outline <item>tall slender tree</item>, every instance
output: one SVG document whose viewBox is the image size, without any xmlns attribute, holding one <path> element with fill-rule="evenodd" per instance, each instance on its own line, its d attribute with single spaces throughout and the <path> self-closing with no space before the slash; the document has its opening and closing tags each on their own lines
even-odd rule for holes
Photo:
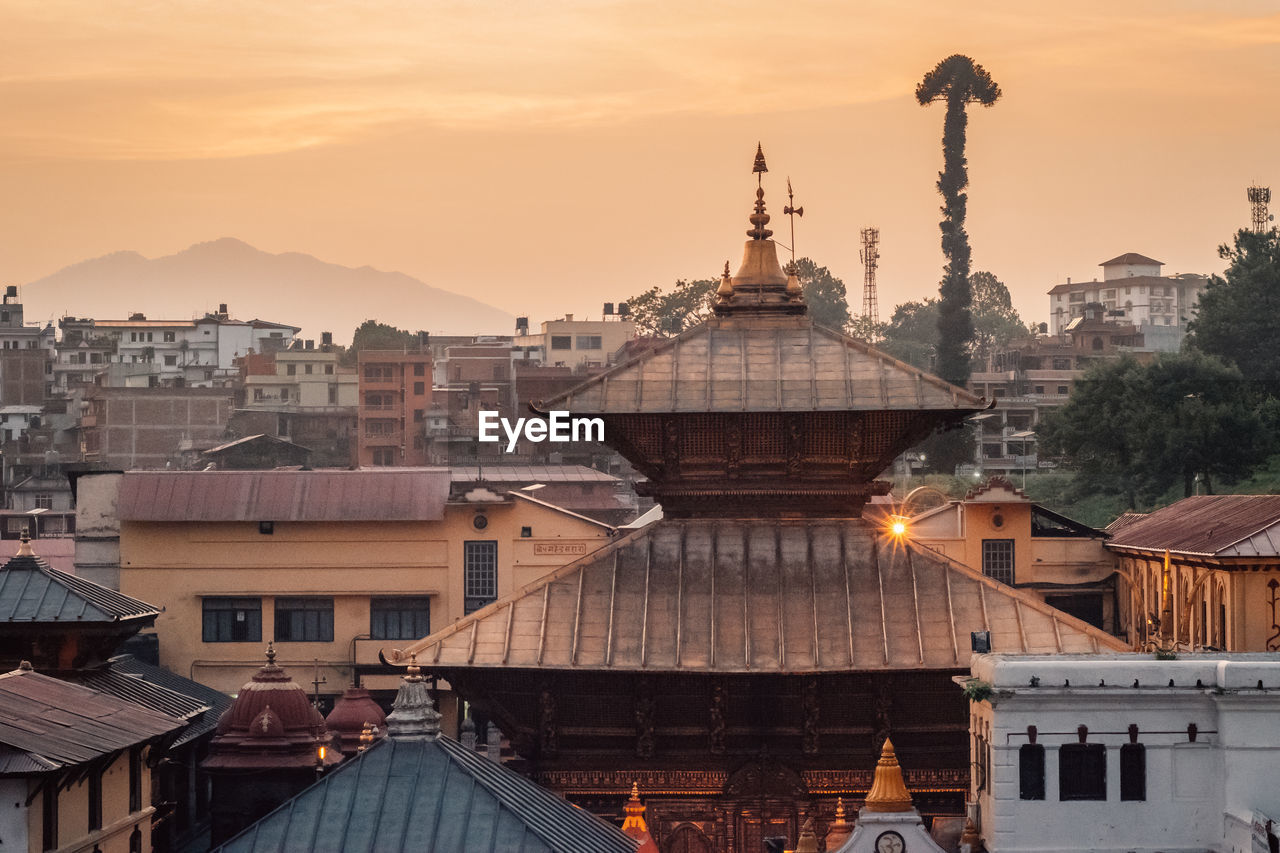
<svg viewBox="0 0 1280 853">
<path fill-rule="evenodd" d="M 970 348 L 974 332 L 970 307 L 972 299 L 969 280 L 971 252 L 965 227 L 967 196 L 964 191 L 968 184 L 965 149 L 968 104 L 975 102 L 989 107 L 1001 97 L 1001 90 L 985 69 L 966 56 L 957 54 L 946 58 L 924 76 L 916 89 L 917 100 L 922 105 L 945 100 L 946 110 L 943 138 L 944 168 L 939 174 L 938 189 L 944 200 L 941 226 L 941 246 L 947 261 L 940 290 L 938 329 L 939 335 L 935 373 L 949 382 L 964 385 L 970 377 Z"/>
</svg>

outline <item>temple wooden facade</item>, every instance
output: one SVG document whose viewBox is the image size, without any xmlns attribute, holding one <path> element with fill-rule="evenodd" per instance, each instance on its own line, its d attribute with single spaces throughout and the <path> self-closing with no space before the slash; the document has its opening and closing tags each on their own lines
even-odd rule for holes
<svg viewBox="0 0 1280 853">
<path fill-rule="evenodd" d="M 643 473 L 665 517 L 402 650 L 384 650 L 388 658 L 415 658 L 509 736 L 528 776 L 584 806 L 619 819 L 634 782 L 646 802 L 649 830 L 664 853 L 758 853 L 766 836 L 796 837 L 807 818 L 822 839 L 835 818 L 838 797 L 852 808 L 866 798 L 883 742 L 891 734 L 921 814 L 960 814 L 969 788 L 968 703 L 950 680 L 968 669 L 971 631 L 990 631 L 994 649 L 1084 653 L 1118 647 L 1116 639 L 1029 596 L 859 518 L 862 505 L 889 485 L 874 478 L 894 457 L 936 430 L 956 426 L 986 402 L 809 320 L 798 280 L 779 266 L 760 188 L 741 270 L 720 282 L 713 319 L 538 406 L 605 419 L 605 438 Z"/>
</svg>

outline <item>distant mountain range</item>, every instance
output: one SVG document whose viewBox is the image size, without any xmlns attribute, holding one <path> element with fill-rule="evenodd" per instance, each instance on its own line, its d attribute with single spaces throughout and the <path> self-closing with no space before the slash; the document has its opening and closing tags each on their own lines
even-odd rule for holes
<svg viewBox="0 0 1280 853">
<path fill-rule="evenodd" d="M 353 330 L 368 318 L 413 331 L 422 329 L 436 334 L 511 334 L 515 318 L 506 312 L 466 296 L 436 288 L 403 273 L 339 266 L 302 253 L 269 254 L 232 237 L 192 245 L 176 254 L 150 259 L 131 251 L 118 252 L 75 264 L 25 286 L 21 292 L 27 322 L 55 320 L 65 315 L 119 320 L 139 311 L 151 319 L 184 319 L 215 311 L 224 302 L 233 318 L 247 320 L 256 318 L 303 327 L 302 337 L 319 340 L 321 331 L 333 331 L 337 343 L 349 343 Z"/>
</svg>

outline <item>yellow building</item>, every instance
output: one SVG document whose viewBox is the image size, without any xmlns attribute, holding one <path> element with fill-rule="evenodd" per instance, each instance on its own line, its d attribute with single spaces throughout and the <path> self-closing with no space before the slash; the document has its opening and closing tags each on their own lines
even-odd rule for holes
<svg viewBox="0 0 1280 853">
<path fill-rule="evenodd" d="M 606 366 L 612 363 L 612 357 L 625 344 L 636 336 L 635 322 L 615 315 L 597 320 L 577 319 L 570 313 L 561 319 L 544 321 L 539 333 L 530 334 L 526 331 L 517 334 L 513 341 L 513 346 L 539 352 L 545 365 L 576 368 L 582 366 Z"/>
<path fill-rule="evenodd" d="M 1111 523 L 1107 548 L 1116 558 L 1125 589 L 1120 601 L 1136 648 L 1160 647 L 1183 650 L 1214 650 L 1236 652 L 1280 652 L 1280 495 L 1206 495 L 1191 497 L 1145 515 L 1130 512 Z"/>
<path fill-rule="evenodd" d="M 997 476 L 969 492 L 963 500 L 953 501 L 910 518 L 909 525 L 911 539 L 1011 586 L 1031 592 L 1050 605 L 1112 633 L 1122 633 L 1126 625 L 1117 616 L 1115 585 L 1115 560 L 1104 547 L 1107 534 L 1067 518 L 1033 502 L 1009 481 Z"/>
<path fill-rule="evenodd" d="M 5 807 L 0 810 L 0 849 L 19 851 L 53 850 L 80 853 L 140 853 L 151 850 L 151 825 L 153 814 L 147 758 L 152 745 L 184 725 L 184 721 L 103 693 L 36 673 L 27 666 L 0 676 L 0 793 Z"/>
<path fill-rule="evenodd" d="M 615 529 L 517 492 L 498 494 L 480 483 L 451 499 L 448 469 L 130 472 L 121 477 L 118 497 L 120 589 L 165 607 L 156 622 L 161 664 L 179 674 L 233 693 L 260 667 L 264 645 L 274 640 L 280 662 L 303 685 L 319 680 L 318 692 L 331 698 L 353 683 L 374 690 L 395 690 L 395 675 L 379 661 L 379 649 L 407 644 L 607 543 Z"/>
</svg>

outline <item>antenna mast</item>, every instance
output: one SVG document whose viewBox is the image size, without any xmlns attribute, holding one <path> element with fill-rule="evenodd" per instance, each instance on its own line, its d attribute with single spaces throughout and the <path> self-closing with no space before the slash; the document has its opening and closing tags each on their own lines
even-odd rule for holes
<svg viewBox="0 0 1280 853">
<path fill-rule="evenodd" d="M 1267 212 L 1271 196 L 1270 188 L 1252 185 L 1247 188 L 1247 196 L 1252 208 L 1252 230 L 1257 233 L 1262 233 L 1268 230 L 1269 224 L 1274 218 Z"/>
<path fill-rule="evenodd" d="M 865 268 L 862 308 L 862 316 L 874 323 L 879 323 L 878 314 L 878 304 L 876 284 L 876 272 L 879 256 L 878 248 L 879 238 L 879 229 L 874 227 L 868 227 L 861 230 L 862 249 L 860 253 L 860 258 Z"/>
</svg>

